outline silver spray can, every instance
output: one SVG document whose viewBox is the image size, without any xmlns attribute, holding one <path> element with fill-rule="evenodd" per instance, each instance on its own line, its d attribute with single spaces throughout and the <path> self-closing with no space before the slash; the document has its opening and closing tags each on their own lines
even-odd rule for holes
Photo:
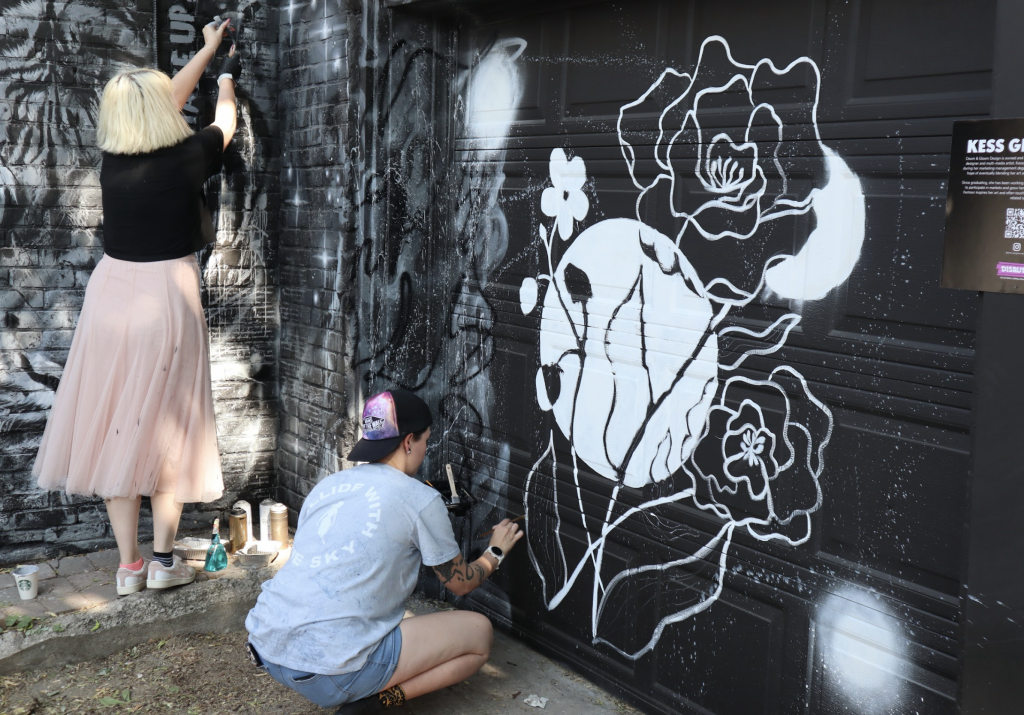
<svg viewBox="0 0 1024 715">
<path fill-rule="evenodd" d="M 264 541 L 270 540 L 270 513 L 271 507 L 276 503 L 271 499 L 267 498 L 262 501 L 259 506 L 260 518 L 260 539 Z"/>
</svg>

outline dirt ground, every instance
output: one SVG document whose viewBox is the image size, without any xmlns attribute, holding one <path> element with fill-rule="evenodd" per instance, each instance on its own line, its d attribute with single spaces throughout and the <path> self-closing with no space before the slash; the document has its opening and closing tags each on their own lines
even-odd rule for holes
<svg viewBox="0 0 1024 715">
<path fill-rule="evenodd" d="M 0 715 L 47 715 L 61 713 L 168 713 L 179 715 L 219 715 L 223 713 L 254 713 L 280 715 L 321 715 L 330 712 L 313 705 L 277 683 L 250 663 L 244 651 L 246 634 L 242 632 L 223 635 L 199 634 L 151 641 L 101 660 L 39 672 L 0 677 Z"/>
<path fill-rule="evenodd" d="M 59 713 L 164 713 L 176 715 L 220 715 L 230 713 L 261 715 L 328 715 L 333 712 L 313 705 L 252 666 L 244 652 L 245 632 L 222 635 L 196 634 L 151 641 L 103 659 L 12 676 L 0 676 L 0 715 L 49 715 Z M 411 715 L 637 715 L 637 711 L 562 666 L 538 654 L 523 643 L 497 632 L 490 662 L 469 680 L 413 700 L 396 712 Z M 543 712 L 526 704 L 527 696 L 534 693 L 549 699 Z"/>
</svg>

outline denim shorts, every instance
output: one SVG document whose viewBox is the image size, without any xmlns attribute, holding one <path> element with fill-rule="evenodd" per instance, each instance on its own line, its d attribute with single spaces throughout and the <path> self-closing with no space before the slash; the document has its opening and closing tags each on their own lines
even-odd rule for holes
<svg viewBox="0 0 1024 715">
<path fill-rule="evenodd" d="M 395 672 L 401 651 L 402 639 L 400 628 L 396 627 L 373 650 L 360 670 L 339 675 L 318 674 L 295 670 L 263 660 L 263 665 L 274 680 L 295 691 L 320 707 L 331 708 L 374 695 L 383 689 Z"/>
</svg>

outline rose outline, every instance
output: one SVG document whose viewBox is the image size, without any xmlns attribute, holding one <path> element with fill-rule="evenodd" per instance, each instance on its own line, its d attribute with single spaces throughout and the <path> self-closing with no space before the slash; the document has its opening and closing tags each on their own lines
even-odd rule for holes
<svg viewBox="0 0 1024 715">
<path fill-rule="evenodd" d="M 707 414 L 697 447 L 682 467 L 694 484 L 694 505 L 713 512 L 722 519 L 744 527 L 757 540 L 781 540 L 796 546 L 806 542 L 811 533 L 810 516 L 822 505 L 822 493 L 819 479 L 824 466 L 824 452 L 830 440 L 834 423 L 830 409 L 812 394 L 804 377 L 787 364 L 774 369 L 765 380 L 734 375 L 723 382 L 720 392 Z M 775 467 L 772 471 L 765 459 L 759 459 L 765 479 L 757 490 L 749 474 L 733 474 L 730 468 L 742 459 L 742 451 L 735 454 L 735 439 L 750 428 L 756 432 L 761 428 L 772 434 L 771 449 L 766 451 Z M 809 503 L 779 507 L 775 486 L 800 477 L 809 478 L 815 498 Z M 773 394 L 782 402 L 781 418 L 765 418 L 766 407 L 757 400 L 745 396 L 735 408 L 729 406 L 730 389 L 757 388 L 759 393 Z M 793 532 L 800 516 L 806 518 L 806 532 L 794 537 Z M 722 434 L 715 434 L 713 424 L 725 418 Z M 801 415 L 794 414 L 794 401 L 802 400 Z M 760 427 L 750 422 L 750 413 L 758 416 Z M 739 489 L 745 483 L 745 494 Z"/>
</svg>

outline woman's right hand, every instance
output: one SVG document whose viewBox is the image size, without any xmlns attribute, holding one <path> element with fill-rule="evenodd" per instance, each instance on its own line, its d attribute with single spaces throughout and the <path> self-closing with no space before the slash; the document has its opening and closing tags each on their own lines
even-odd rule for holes
<svg viewBox="0 0 1024 715">
<path fill-rule="evenodd" d="M 518 541 L 523 537 L 524 533 L 519 527 L 519 525 L 507 518 L 495 526 L 493 532 L 489 545 L 501 549 L 503 554 L 507 554 Z"/>
<path fill-rule="evenodd" d="M 224 33 L 231 19 L 229 19 L 218 25 L 212 22 L 204 25 L 202 31 L 206 47 L 216 51 L 219 47 L 223 39 Z"/>
</svg>

